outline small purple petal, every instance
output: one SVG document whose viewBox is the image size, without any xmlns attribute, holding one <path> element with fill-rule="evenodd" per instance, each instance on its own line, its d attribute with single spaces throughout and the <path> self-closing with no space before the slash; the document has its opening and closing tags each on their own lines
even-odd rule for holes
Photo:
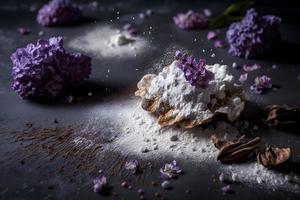
<svg viewBox="0 0 300 200">
<path fill-rule="evenodd" d="M 139 190 L 138 188 L 137 192 L 140 194 L 144 194 L 146 192 L 144 190 L 140 188 Z"/>
<path fill-rule="evenodd" d="M 171 163 L 166 163 L 164 167 L 160 169 L 161 177 L 161 178 L 165 179 L 169 179 L 176 178 L 180 173 L 181 175 L 182 171 L 178 165 L 177 167 L 177 164 L 175 160 Z"/>
<path fill-rule="evenodd" d="M 207 39 L 210 40 L 215 39 L 217 37 L 217 33 L 214 31 L 209 31 L 207 35 Z"/>
<path fill-rule="evenodd" d="M 225 46 L 224 42 L 220 40 L 216 40 L 214 43 L 214 47 L 217 48 L 223 48 Z"/>
<path fill-rule="evenodd" d="M 133 174 L 134 174 L 136 173 L 139 166 L 139 164 L 137 160 L 128 160 L 130 161 L 126 161 L 125 165 L 125 169 L 129 171 Z"/>
<path fill-rule="evenodd" d="M 257 70 L 261 68 L 261 65 L 255 64 L 251 65 L 244 65 L 243 68 L 244 71 L 249 72 Z"/>
<path fill-rule="evenodd" d="M 107 185 L 107 178 L 104 176 L 100 176 L 93 179 L 93 191 L 96 193 L 102 192 L 103 190 Z"/>
<path fill-rule="evenodd" d="M 243 73 L 245 74 L 241 74 L 239 78 L 239 80 L 242 84 L 243 83 L 247 80 L 248 76 L 248 73 Z"/>
<path fill-rule="evenodd" d="M 29 29 L 25 27 L 20 27 L 19 29 L 18 27 L 18 32 L 22 35 L 27 35 L 31 33 L 30 29 Z"/>
<path fill-rule="evenodd" d="M 221 188 L 222 192 L 227 193 L 232 193 L 233 191 L 230 185 L 227 185 Z"/>
<path fill-rule="evenodd" d="M 203 12 L 206 17 L 210 17 L 212 14 L 211 10 L 207 8 L 203 9 Z"/>
</svg>

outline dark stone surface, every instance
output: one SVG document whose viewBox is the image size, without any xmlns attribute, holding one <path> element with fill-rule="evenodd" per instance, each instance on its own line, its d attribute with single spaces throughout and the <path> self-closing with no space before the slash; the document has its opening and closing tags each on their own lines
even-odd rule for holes
<svg viewBox="0 0 300 200">
<path fill-rule="evenodd" d="M 53 171 L 61 161 L 52 162 L 43 156 L 44 152 L 36 152 L 35 156 L 27 160 L 24 154 L 15 152 L 21 149 L 20 144 L 13 142 L 11 131 L 15 129 L 20 130 L 24 129 L 24 124 L 30 121 L 36 126 L 48 127 L 54 125 L 52 120 L 57 119 L 59 126 L 83 124 L 87 121 L 87 115 L 95 108 L 103 108 L 109 102 L 133 96 L 136 83 L 147 71 L 153 71 L 152 66 L 164 59 L 164 54 L 177 48 L 186 49 L 198 57 L 206 58 L 208 63 L 217 63 L 222 62 L 229 65 L 236 61 L 240 66 L 245 63 L 249 64 L 257 63 L 262 65 L 262 69 L 250 73 L 245 86 L 249 88 L 255 76 L 265 74 L 271 77 L 274 84 L 280 87 L 278 91 L 270 91 L 264 95 L 253 95 L 247 88 L 247 107 L 242 117 L 251 121 L 258 121 L 262 109 L 268 104 L 284 104 L 300 106 L 299 80 L 300 70 L 299 50 L 300 46 L 299 6 L 293 1 L 272 1 L 272 7 L 265 0 L 255 6 L 260 12 L 276 14 L 283 18 L 281 29 L 282 36 L 284 43 L 268 57 L 250 60 L 232 57 L 227 54 L 227 49 L 219 49 L 213 50 L 217 57 L 211 58 L 210 53 L 213 43 L 206 40 L 206 35 L 208 30 L 187 32 L 179 29 L 173 25 L 171 18 L 177 11 L 184 11 L 190 8 L 197 10 L 208 7 L 215 13 L 225 8 L 226 4 L 222 1 L 213 1 L 209 3 L 204 1 L 188 1 L 184 4 L 173 1 L 100 1 L 98 9 L 86 13 L 90 20 L 77 26 L 56 28 L 42 28 L 35 21 L 36 12 L 30 12 L 29 7 L 36 1 L 18 1 L 0 2 L 0 132 L 0 199 L 129 199 L 138 199 L 137 188 L 144 188 L 146 199 L 155 199 L 154 193 L 158 191 L 167 199 L 296 199 L 300 197 L 296 194 L 282 191 L 272 191 L 257 187 L 251 187 L 244 184 L 234 185 L 235 194 L 224 196 L 220 190 L 222 184 L 217 181 L 218 172 L 214 165 L 195 166 L 187 160 L 178 160 L 185 173 L 177 180 L 172 183 L 173 190 L 165 191 L 160 187 L 159 168 L 172 158 L 153 161 L 153 169 L 146 168 L 136 176 L 126 176 L 125 171 L 112 170 L 109 179 L 113 192 L 119 193 L 118 198 L 112 195 L 102 196 L 93 193 L 91 187 L 92 175 L 88 174 L 83 170 L 74 178 L 72 183 L 59 174 L 53 174 Z M 10 89 L 11 81 L 11 64 L 9 57 L 12 52 L 30 42 L 35 42 L 38 38 L 38 31 L 43 30 L 46 36 L 61 35 L 65 37 L 66 43 L 73 37 L 88 29 L 103 23 L 110 24 L 110 19 L 114 19 L 113 25 L 121 28 L 133 15 L 137 18 L 138 13 L 150 8 L 156 13 L 148 19 L 140 22 L 135 21 L 140 31 L 147 31 L 151 25 L 154 30 L 151 34 L 144 35 L 158 51 L 148 52 L 137 58 L 109 59 L 101 59 L 93 58 L 93 73 L 90 80 L 78 85 L 74 91 L 80 95 L 92 92 L 93 96 L 76 103 L 69 105 L 62 103 L 47 103 L 23 101 Z M 300 162 L 299 129 L 290 129 L 259 128 L 263 141 L 284 146 L 290 145 L 293 149 L 294 155 L 293 160 L 295 164 L 294 169 L 299 169 L 296 162 Z M 109 170 L 112 166 L 121 165 L 126 158 L 113 152 L 99 157 L 100 168 Z M 109 130 L 110 123 L 103 119 L 99 119 L 102 134 L 108 137 L 113 134 Z M 17 31 L 17 27 L 29 27 L 32 31 L 31 35 L 21 36 Z M 121 181 L 126 179 L 132 184 L 133 190 L 124 189 L 120 186 Z M 242 71 L 232 69 L 232 73 L 238 78 Z M 8 159 L 12 151 L 18 154 L 12 159 Z M 141 160 L 142 164 L 146 167 L 148 160 Z M 116 11 L 120 11 L 120 19 L 117 20 Z M 150 181 L 155 181 L 159 184 L 153 187 Z M 277 69 L 271 69 L 273 64 L 277 64 Z M 108 79 L 107 69 L 112 70 Z M 202 49 L 206 49 L 206 53 L 202 53 Z M 186 193 L 187 188 L 191 193 Z"/>
</svg>

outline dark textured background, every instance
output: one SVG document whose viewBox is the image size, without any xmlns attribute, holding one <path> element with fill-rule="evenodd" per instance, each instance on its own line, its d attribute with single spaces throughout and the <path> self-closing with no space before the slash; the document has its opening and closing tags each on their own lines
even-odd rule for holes
<svg viewBox="0 0 300 200">
<path fill-rule="evenodd" d="M 59 175 L 54 175 L 48 172 L 57 164 L 45 159 L 39 154 L 24 165 L 19 164 L 23 155 L 10 160 L 7 151 L 12 152 L 19 148 L 18 144 L 14 143 L 10 136 L 10 130 L 15 129 L 23 129 L 25 123 L 29 121 L 35 125 L 45 127 L 53 125 L 53 119 L 58 119 L 61 126 L 85 123 L 86 117 L 90 110 L 96 108 L 101 109 L 109 101 L 133 96 L 136 82 L 150 69 L 153 64 L 162 60 L 163 54 L 174 51 L 177 47 L 184 48 L 198 57 L 206 58 L 209 63 L 223 62 L 229 65 L 236 61 L 239 65 L 257 63 L 262 65 L 262 69 L 251 73 L 246 84 L 247 89 L 256 75 L 268 74 L 273 79 L 273 83 L 281 88 L 276 91 L 271 91 L 264 95 L 254 95 L 248 89 L 247 94 L 248 104 L 242 118 L 254 121 L 258 119 L 260 111 L 264 106 L 271 104 L 279 104 L 300 105 L 299 92 L 300 58 L 300 7 L 293 1 L 261 1 L 254 6 L 261 14 L 276 14 L 283 18 L 283 23 L 280 29 L 284 43 L 270 56 L 255 60 L 246 60 L 232 57 L 227 54 L 227 49 L 215 49 L 216 58 L 212 58 L 207 54 L 202 54 L 202 49 L 210 50 L 213 43 L 206 41 L 207 30 L 189 32 L 180 30 L 173 25 L 171 17 L 179 11 L 184 11 L 190 8 L 196 9 L 210 8 L 214 14 L 225 8 L 230 1 L 113 1 L 99 1 L 99 8 L 86 14 L 93 19 L 77 26 L 56 28 L 43 28 L 35 22 L 36 13 L 28 11 L 31 4 L 41 5 L 42 1 L 14 1 L 0 1 L 0 148 L 0 199 L 95 199 L 99 198 L 116 199 L 139 199 L 135 189 L 142 186 L 146 191 L 146 199 L 156 199 L 152 194 L 156 191 L 161 191 L 167 199 L 297 199 L 297 194 L 280 191 L 272 191 L 256 187 L 250 187 L 242 184 L 234 186 L 236 194 L 225 196 L 220 192 L 221 183 L 213 181 L 219 173 L 214 166 L 204 166 L 200 168 L 192 164 L 187 160 L 178 161 L 186 173 L 174 182 L 174 189 L 170 191 L 163 191 L 159 186 L 153 187 L 149 184 L 153 180 L 159 181 L 158 168 L 169 159 L 153 161 L 154 168 L 148 170 L 136 178 L 130 178 L 134 189 L 129 191 L 118 186 L 125 177 L 117 174 L 109 178 L 114 191 L 119 193 L 118 197 L 109 196 L 105 197 L 94 194 L 91 190 L 91 176 L 81 172 L 81 177 L 70 183 Z M 86 95 L 90 90 L 94 95 L 81 102 L 68 105 L 61 103 L 40 103 L 20 100 L 10 89 L 11 79 L 11 64 L 9 57 L 12 52 L 30 42 L 34 42 L 38 39 L 37 32 L 43 30 L 46 36 L 61 35 L 65 37 L 66 43 L 73 37 L 88 29 L 103 23 L 110 24 L 109 20 L 117 17 L 116 11 L 120 11 L 120 20 L 114 20 L 113 24 L 121 28 L 124 23 L 128 21 L 130 16 L 135 16 L 149 8 L 158 13 L 137 25 L 140 30 L 147 31 L 150 25 L 154 28 L 153 34 L 144 36 L 158 49 L 154 52 L 147 52 L 139 58 L 107 59 L 101 59 L 93 58 L 93 73 L 90 80 L 80 84 L 77 93 Z M 293 163 L 300 162 L 300 154 L 298 129 L 288 130 L 283 130 L 261 128 L 259 132 L 264 140 L 273 144 L 284 145 L 290 145 L 294 150 Z M 109 168 L 112 162 L 119 159 L 123 161 L 118 155 L 113 154 L 107 159 L 100 159 L 101 168 Z M 102 128 L 102 134 L 114 134 L 109 132 L 109 123 L 100 118 L 99 123 Z M 15 30 L 22 26 L 28 27 L 33 31 L 30 35 L 22 36 Z M 232 70 L 238 78 L 242 70 Z M 271 68 L 272 64 L 278 65 L 276 71 Z M 106 78 L 108 67 L 111 71 L 110 76 Z M 185 189 L 191 189 L 191 194 L 184 193 Z M 89 1 L 75 1 L 80 3 Z"/>
</svg>

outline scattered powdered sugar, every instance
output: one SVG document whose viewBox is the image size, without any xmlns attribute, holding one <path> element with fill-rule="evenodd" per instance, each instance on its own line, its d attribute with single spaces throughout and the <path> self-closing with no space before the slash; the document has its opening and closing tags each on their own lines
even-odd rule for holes
<svg viewBox="0 0 300 200">
<path fill-rule="evenodd" d="M 124 113 L 117 118 L 122 133 L 113 143 L 113 148 L 116 149 L 125 154 L 139 155 L 145 158 L 155 159 L 165 157 L 163 156 L 182 157 L 187 158 L 196 162 L 216 160 L 217 150 L 210 141 L 210 136 L 213 134 L 221 135 L 226 138 L 235 136 L 238 132 L 234 127 L 224 122 L 219 122 L 215 128 L 212 124 L 207 128 L 186 129 L 177 127 L 162 127 L 156 122 L 156 118 L 150 115 L 140 107 L 139 103 L 135 101 L 131 101 L 127 106 L 123 106 L 124 111 L 120 111 Z"/>
<path fill-rule="evenodd" d="M 126 156 L 130 156 L 139 159 L 155 160 L 167 158 L 180 159 L 187 160 L 197 166 L 203 166 L 213 164 L 218 168 L 216 169 L 229 177 L 230 181 L 243 183 L 253 187 L 261 187 L 272 190 L 280 189 L 297 193 L 300 192 L 299 184 L 300 180 L 298 176 L 291 174 L 286 174 L 268 169 L 257 163 L 248 163 L 233 165 L 221 165 L 216 159 L 218 152 L 210 140 L 210 135 L 215 134 L 222 139 L 234 139 L 239 133 L 238 128 L 238 124 L 233 125 L 222 121 L 210 125 L 205 128 L 199 127 L 191 129 L 187 129 L 176 127 L 162 127 L 157 123 L 156 118 L 145 111 L 140 106 L 140 102 L 132 99 L 116 103 L 114 102 L 104 108 L 97 109 L 93 109 L 89 116 L 98 115 L 98 117 L 92 117 L 93 123 L 99 124 L 99 115 L 110 121 L 113 121 L 111 128 L 113 132 L 117 132 L 120 134 L 111 142 L 106 144 L 103 148 L 109 151 L 116 151 Z"/>
<path fill-rule="evenodd" d="M 135 36 L 130 36 L 124 33 L 120 32 L 120 30 L 113 28 L 109 26 L 101 26 L 93 29 L 83 34 L 72 39 L 71 40 L 68 45 L 71 48 L 85 52 L 94 54 L 94 56 L 99 57 L 133 57 L 137 56 L 141 54 L 145 51 L 151 49 L 147 41 L 141 37 Z"/>
<path fill-rule="evenodd" d="M 299 185 L 300 183 L 300 178 L 296 175 L 292 173 L 288 174 L 278 172 L 269 169 L 263 166 L 256 162 L 255 163 L 251 163 L 232 165 L 228 166 L 224 165 L 221 166 L 222 171 L 229 177 L 230 177 L 230 181 L 237 182 L 247 183 L 253 186 L 257 186 L 275 190 L 284 190 L 292 192 L 299 193 L 300 189 Z"/>
</svg>

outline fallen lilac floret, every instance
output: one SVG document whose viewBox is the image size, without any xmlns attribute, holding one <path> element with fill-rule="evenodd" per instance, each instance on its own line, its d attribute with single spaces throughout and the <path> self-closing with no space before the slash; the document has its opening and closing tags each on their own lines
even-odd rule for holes
<svg viewBox="0 0 300 200">
<path fill-rule="evenodd" d="M 129 171 L 133 174 L 135 174 L 137 172 L 139 165 L 138 161 L 136 160 L 128 160 L 130 161 L 126 161 L 125 165 L 125 169 Z"/>
<path fill-rule="evenodd" d="M 230 185 L 227 185 L 221 188 L 221 189 L 223 193 L 232 193 L 233 191 Z"/>
<path fill-rule="evenodd" d="M 107 178 L 104 176 L 100 176 L 93 179 L 93 190 L 95 193 L 99 193 L 103 191 L 107 185 L 108 184 L 107 182 Z"/>
<path fill-rule="evenodd" d="M 214 47 L 217 48 L 223 48 L 225 46 L 224 42 L 220 40 L 216 40 L 214 43 Z"/>
<path fill-rule="evenodd" d="M 76 6 L 72 4 L 70 0 L 51 0 L 51 1 L 43 6 L 39 11 L 37 17 L 37 22 L 43 26 L 59 26 L 73 24 L 77 22 L 82 18 L 82 14 L 80 9 Z"/>
<path fill-rule="evenodd" d="M 207 35 L 207 39 L 210 40 L 215 39 L 217 37 L 217 33 L 214 31 L 209 31 Z"/>
<path fill-rule="evenodd" d="M 241 74 L 239 78 L 239 80 L 242 84 L 243 83 L 247 80 L 248 76 L 248 73 L 243 73 L 245 74 Z"/>
<path fill-rule="evenodd" d="M 276 16 L 270 15 L 259 16 L 257 12 L 252 8 L 247 10 L 246 14 L 243 20 L 239 22 L 232 23 L 227 32 L 226 37 L 229 44 L 229 53 L 234 56 L 236 56 L 248 58 L 265 53 L 271 50 L 280 40 L 279 25 L 282 19 Z"/>
<path fill-rule="evenodd" d="M 261 68 L 261 65 L 255 64 L 251 65 L 243 65 L 243 70 L 247 72 L 249 72 L 257 70 Z"/>
<path fill-rule="evenodd" d="M 47 40 L 38 40 L 36 44 L 29 43 L 26 47 L 17 49 L 11 56 L 11 60 L 13 64 L 12 74 L 13 76 L 13 84 L 12 89 L 25 99 L 40 98 L 55 98 L 63 91 L 64 87 L 72 83 L 88 78 L 91 72 L 91 58 L 79 53 L 67 53 L 63 47 L 63 41 L 62 37 L 54 37 Z"/>
<path fill-rule="evenodd" d="M 179 13 L 175 16 L 173 18 L 174 23 L 180 28 L 183 29 L 187 30 L 196 29 L 201 29 L 206 27 L 207 25 L 207 19 L 201 14 L 190 10 L 186 13 Z"/>
<path fill-rule="evenodd" d="M 202 88 L 206 88 L 208 84 L 208 82 L 214 79 L 214 74 L 210 71 L 205 68 L 206 62 L 203 58 L 198 61 L 192 56 L 188 56 L 187 54 L 183 54 L 182 52 L 178 51 L 176 51 L 175 55 L 175 59 L 179 61 L 178 66 L 184 73 L 186 80 L 193 86 L 199 87 Z"/>
<path fill-rule="evenodd" d="M 31 33 L 30 29 L 29 29 L 25 27 L 20 27 L 19 29 L 18 27 L 18 32 L 22 35 L 27 35 Z"/>
<path fill-rule="evenodd" d="M 182 171 L 178 165 L 177 167 L 177 164 L 175 160 L 171 163 L 166 163 L 164 167 L 160 169 L 161 177 L 161 178 L 165 179 L 169 179 L 176 178 L 180 173 L 181 175 Z"/>
<path fill-rule="evenodd" d="M 254 84 L 249 88 L 253 91 L 258 94 L 261 94 L 264 90 L 272 88 L 271 78 L 265 75 L 258 77 L 255 78 L 254 83 Z"/>
<path fill-rule="evenodd" d="M 141 188 L 136 191 L 140 194 L 144 194 L 146 192 Z"/>
<path fill-rule="evenodd" d="M 210 17 L 212 14 L 211 10 L 207 8 L 203 9 L 203 12 L 206 17 Z"/>
</svg>

